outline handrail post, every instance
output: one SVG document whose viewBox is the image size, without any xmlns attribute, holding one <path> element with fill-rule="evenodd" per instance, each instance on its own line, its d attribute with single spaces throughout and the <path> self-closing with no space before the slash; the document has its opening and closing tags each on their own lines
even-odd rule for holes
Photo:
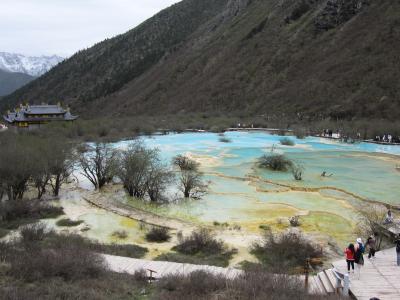
<svg viewBox="0 0 400 300">
<path fill-rule="evenodd" d="M 310 261 L 309 257 L 306 261 L 305 268 L 305 289 L 308 290 L 309 280 L 310 263 Z"/>
<path fill-rule="evenodd" d="M 341 280 L 336 276 L 335 275 L 336 279 L 336 293 L 340 293 L 341 284 Z"/>
<path fill-rule="evenodd" d="M 349 295 L 349 291 L 350 281 L 349 276 L 348 274 L 344 274 L 344 280 L 343 295 L 347 296 Z"/>
</svg>

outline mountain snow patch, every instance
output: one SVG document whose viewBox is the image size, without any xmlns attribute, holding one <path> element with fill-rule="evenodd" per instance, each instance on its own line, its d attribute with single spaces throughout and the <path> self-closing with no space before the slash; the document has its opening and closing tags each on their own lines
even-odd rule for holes
<svg viewBox="0 0 400 300">
<path fill-rule="evenodd" d="M 28 74 L 32 76 L 36 77 L 40 76 L 48 71 L 53 67 L 62 61 L 64 58 L 55 55 L 51 56 L 41 56 L 37 57 L 31 56 L 26 56 L 21 54 L 17 54 L 4 52 L 0 52 L 0 69 L 9 72 L 15 72 Z"/>
</svg>

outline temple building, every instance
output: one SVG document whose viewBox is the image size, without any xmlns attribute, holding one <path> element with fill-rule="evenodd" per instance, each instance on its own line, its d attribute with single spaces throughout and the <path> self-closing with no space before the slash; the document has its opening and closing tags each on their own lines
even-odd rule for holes
<svg viewBox="0 0 400 300">
<path fill-rule="evenodd" d="M 78 117 L 71 114 L 69 108 L 65 109 L 59 104 L 57 105 L 21 105 L 12 112 L 8 111 L 6 115 L 3 116 L 4 120 L 9 124 L 19 128 L 36 128 L 43 124 L 46 124 L 50 122 L 71 122 L 77 119 Z"/>
</svg>

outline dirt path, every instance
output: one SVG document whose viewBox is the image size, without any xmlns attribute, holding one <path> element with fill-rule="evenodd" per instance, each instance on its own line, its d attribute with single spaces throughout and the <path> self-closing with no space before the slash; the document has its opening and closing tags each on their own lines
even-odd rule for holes
<svg viewBox="0 0 400 300">
<path fill-rule="evenodd" d="M 152 225 L 163 227 L 174 230 L 181 230 L 182 228 L 189 229 L 194 229 L 196 225 L 186 221 L 158 215 L 144 210 L 138 209 L 128 205 L 118 202 L 114 200 L 106 194 L 100 192 L 96 192 L 86 192 L 82 197 L 85 201 L 94 206 L 108 211 L 124 217 L 130 218 L 147 224 Z"/>
</svg>

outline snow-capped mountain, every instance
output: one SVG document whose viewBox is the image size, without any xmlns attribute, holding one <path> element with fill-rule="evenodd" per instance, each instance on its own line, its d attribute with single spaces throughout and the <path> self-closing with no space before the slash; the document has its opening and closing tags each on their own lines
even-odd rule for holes
<svg viewBox="0 0 400 300">
<path fill-rule="evenodd" d="M 45 73 L 64 59 L 64 58 L 55 55 L 51 56 L 41 56 L 37 57 L 31 56 L 27 56 L 20 54 L 10 53 L 4 52 L 0 52 L 0 69 L 9 72 L 13 72 L 24 73 L 36 77 L 41 75 Z"/>
</svg>

